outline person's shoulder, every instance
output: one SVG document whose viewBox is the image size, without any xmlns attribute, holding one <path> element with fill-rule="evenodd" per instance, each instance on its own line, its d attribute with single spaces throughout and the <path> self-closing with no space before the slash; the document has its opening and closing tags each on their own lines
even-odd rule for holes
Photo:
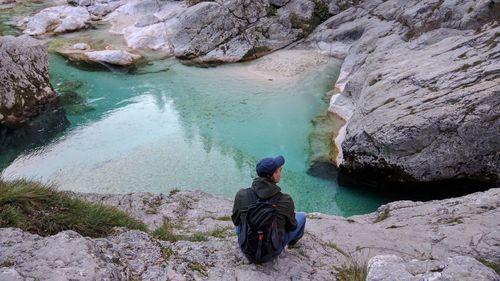
<svg viewBox="0 0 500 281">
<path fill-rule="evenodd" d="M 291 196 L 289 194 L 285 193 L 281 193 L 280 201 L 285 202 L 291 202 L 289 201 L 293 202 L 293 200 Z"/>
<path fill-rule="evenodd" d="M 243 198 L 241 197 L 245 198 L 247 196 L 248 192 L 248 188 L 242 188 L 236 193 L 235 198 Z"/>
<path fill-rule="evenodd" d="M 247 192 L 248 188 L 241 188 L 241 190 L 240 188 L 236 194 L 237 196 L 243 194 L 247 194 L 248 190 Z"/>
</svg>

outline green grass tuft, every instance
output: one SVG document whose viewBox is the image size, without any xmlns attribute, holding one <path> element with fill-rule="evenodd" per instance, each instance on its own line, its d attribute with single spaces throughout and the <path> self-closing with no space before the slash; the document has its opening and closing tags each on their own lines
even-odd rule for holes
<svg viewBox="0 0 500 281">
<path fill-rule="evenodd" d="M 377 217 L 374 221 L 374 223 L 377 223 L 382 221 L 386 219 L 390 216 L 390 210 L 389 208 L 385 208 L 381 213 L 379 213 Z"/>
<path fill-rule="evenodd" d="M 496 273 L 500 275 L 500 263 L 498 262 L 494 262 L 483 259 L 479 259 L 480 262 L 486 266 L 492 268 Z"/>
<path fill-rule="evenodd" d="M 178 193 L 179 191 L 180 193 L 180 189 L 176 188 L 172 189 L 169 193 L 170 196 L 172 196 Z"/>
<path fill-rule="evenodd" d="M 201 232 L 197 232 L 187 236 L 182 236 L 182 239 L 180 240 L 186 240 L 192 242 L 203 242 L 208 241 L 208 237 L 207 234 Z"/>
<path fill-rule="evenodd" d="M 209 237 L 210 236 L 218 238 L 226 238 L 228 235 L 228 231 L 232 230 L 232 227 L 229 227 L 223 228 L 220 227 L 206 233 Z"/>
<path fill-rule="evenodd" d="M 129 216 L 125 213 L 113 207 L 90 203 L 80 199 L 72 198 L 65 193 L 56 191 L 53 187 L 34 182 L 23 180 L 8 182 L 0 180 L 0 227 L 16 227 L 26 231 L 44 236 L 53 235 L 61 231 L 68 230 L 73 230 L 85 236 L 96 237 L 103 237 L 109 235 L 114 227 L 125 227 L 131 229 L 138 229 L 143 231 L 147 231 L 146 226 L 141 222 Z"/>
<path fill-rule="evenodd" d="M 368 269 L 367 262 L 359 263 L 351 260 L 351 263 L 345 266 L 336 268 L 337 272 L 337 281 L 365 281 L 367 277 Z"/>
<path fill-rule="evenodd" d="M 228 236 L 228 231 L 232 228 L 217 228 L 211 231 L 205 232 L 196 232 L 190 235 L 175 234 L 174 229 L 181 226 L 176 226 L 168 222 L 164 222 L 164 224 L 152 232 L 151 236 L 157 239 L 163 240 L 165 241 L 176 242 L 181 240 L 193 242 L 203 242 L 208 241 L 208 237 L 225 238 Z"/>
<path fill-rule="evenodd" d="M 173 250 L 169 247 L 168 247 L 161 249 L 161 254 L 164 260 L 164 261 L 168 261 L 173 254 L 174 254 Z"/>
<path fill-rule="evenodd" d="M 277 15 L 277 7 L 273 5 L 269 5 L 266 10 L 267 14 L 268 17 L 272 17 Z"/>
<path fill-rule="evenodd" d="M 159 227 L 151 233 L 152 236 L 157 239 L 166 241 L 175 242 L 182 239 L 179 235 L 174 234 L 174 228 L 172 224 L 168 222 L 164 222 L 164 224 Z"/>
<path fill-rule="evenodd" d="M 3 267 L 10 267 L 15 266 L 15 262 L 14 260 L 10 258 L 6 258 L 5 260 L 1 261 L 0 262 L 0 268 Z"/>
<path fill-rule="evenodd" d="M 217 220 L 224 221 L 231 221 L 231 217 L 229 215 L 225 215 L 225 216 L 216 217 L 215 219 Z"/>
<path fill-rule="evenodd" d="M 206 275 L 207 271 L 207 268 L 205 264 L 196 262 L 191 262 L 188 264 L 189 268 L 193 271 L 196 271 L 202 274 L 202 275 Z"/>
<path fill-rule="evenodd" d="M 345 257 L 346 261 L 344 265 L 340 267 L 335 267 L 336 272 L 337 270 L 336 280 L 341 281 L 362 281 L 366 280 L 367 275 L 368 271 L 367 260 L 365 257 L 361 262 L 360 259 L 353 256 L 353 255 L 342 249 L 336 244 L 332 242 L 327 242 L 324 246 L 330 247 L 338 252 Z"/>
<path fill-rule="evenodd" d="M 349 254 L 343 250 L 336 244 L 332 242 L 328 242 L 324 245 L 331 248 L 335 250 L 345 257 L 349 257 Z"/>
</svg>

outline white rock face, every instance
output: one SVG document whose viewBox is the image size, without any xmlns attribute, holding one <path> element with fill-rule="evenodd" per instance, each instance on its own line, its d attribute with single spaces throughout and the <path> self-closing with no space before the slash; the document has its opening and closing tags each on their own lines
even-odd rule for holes
<svg viewBox="0 0 500 281">
<path fill-rule="evenodd" d="M 26 29 L 24 29 L 23 33 L 31 35 L 39 35 L 51 32 L 62 33 L 78 30 L 84 28 L 90 19 L 90 15 L 85 7 L 55 6 L 57 7 L 51 7 L 44 9 L 32 17 L 27 18 Z"/>
<path fill-rule="evenodd" d="M 475 259 L 467 256 L 457 256 L 448 258 L 444 261 L 430 260 L 413 260 L 409 262 L 404 262 L 400 257 L 393 255 L 381 255 L 371 258 L 368 264 L 368 272 L 367 281 L 390 281 L 394 280 L 403 281 L 434 280 L 453 280 L 474 281 L 478 280 L 489 281 L 498 281 L 499 277 L 494 270 L 485 266 Z"/>
<path fill-rule="evenodd" d="M 84 43 L 77 43 L 73 45 L 73 49 L 80 50 L 89 50 L 90 48 L 90 46 L 88 44 Z"/>
<path fill-rule="evenodd" d="M 174 32 L 174 27 L 177 22 L 177 17 L 186 10 L 186 5 L 181 1 L 162 1 L 158 2 L 154 1 L 129 1 L 117 9 L 106 17 L 106 21 L 112 23 L 111 32 L 119 34 L 123 34 L 128 47 L 135 50 L 148 51 L 157 51 L 166 56 L 172 55 L 173 51 L 171 47 L 170 38 Z"/>
<path fill-rule="evenodd" d="M 164 22 L 141 27 L 137 27 L 133 26 L 129 27 L 124 30 L 124 37 L 127 43 L 127 47 L 137 50 L 152 50 L 161 52 L 167 55 L 172 55 L 172 50 L 169 41 L 169 35 L 171 34 L 165 26 Z"/>
<path fill-rule="evenodd" d="M 137 60 L 142 56 L 137 55 L 121 50 L 102 50 L 100 51 L 96 51 L 86 52 L 85 54 L 90 61 L 99 62 L 103 62 L 108 63 L 114 65 L 125 66 L 129 66 L 133 64 Z"/>
</svg>

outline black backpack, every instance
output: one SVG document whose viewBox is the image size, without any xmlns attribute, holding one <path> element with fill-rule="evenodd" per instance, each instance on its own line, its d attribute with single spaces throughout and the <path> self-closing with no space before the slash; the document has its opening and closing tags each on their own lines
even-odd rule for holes
<svg viewBox="0 0 500 281">
<path fill-rule="evenodd" d="M 277 213 L 276 204 L 281 197 L 281 193 L 278 193 L 266 201 L 259 198 L 250 187 L 247 191 L 252 203 L 241 210 L 240 221 L 240 231 L 238 237 L 239 245 L 242 251 L 250 262 L 258 264 L 266 262 L 271 260 L 281 245 L 281 239 L 279 236 L 277 226 Z"/>
</svg>

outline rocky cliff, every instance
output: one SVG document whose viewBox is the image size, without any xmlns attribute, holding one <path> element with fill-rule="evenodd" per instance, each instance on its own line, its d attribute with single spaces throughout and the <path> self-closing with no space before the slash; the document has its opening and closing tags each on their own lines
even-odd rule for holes
<svg viewBox="0 0 500 281">
<path fill-rule="evenodd" d="M 374 213 L 346 218 L 313 213 L 309 214 L 304 237 L 295 247 L 286 249 L 284 253 L 272 262 L 264 265 L 251 265 L 238 249 L 230 216 L 232 201 L 197 191 L 172 193 L 168 195 L 143 193 L 122 195 L 78 194 L 73 195 L 92 201 L 115 206 L 144 221 L 151 230 L 167 224 L 170 232 L 163 241 L 155 239 L 146 232 L 118 229 L 109 237 L 95 239 L 84 237 L 74 231 L 65 231 L 53 236 L 43 237 L 11 228 L 0 229 L 0 280 L 7 280 L 249 280 L 340 280 L 347 269 L 368 267 L 368 280 L 500 280 L 498 274 L 478 261 L 497 266 L 500 261 L 500 188 L 442 201 L 421 202 L 401 201 L 382 206 Z"/>
<path fill-rule="evenodd" d="M 336 87 L 337 94 L 333 96 L 330 109 L 348 121 L 335 140 L 341 151 L 336 160 L 338 165 L 344 170 L 357 176 L 376 178 L 379 183 L 424 182 L 454 179 L 467 179 L 487 182 L 492 185 L 499 185 L 500 149 L 500 55 L 499 34 L 500 4 L 493 1 L 406 1 L 391 0 L 387 1 L 366 1 L 331 18 L 316 29 L 303 46 L 345 58 Z"/>
<path fill-rule="evenodd" d="M 68 123 L 63 110 L 60 106 L 57 94 L 53 90 L 49 82 L 47 49 L 42 42 L 27 36 L 17 37 L 5 36 L 0 38 L 0 153 L 5 146 L 29 143 L 35 139 L 44 139 L 49 135 L 64 128 Z"/>
</svg>

